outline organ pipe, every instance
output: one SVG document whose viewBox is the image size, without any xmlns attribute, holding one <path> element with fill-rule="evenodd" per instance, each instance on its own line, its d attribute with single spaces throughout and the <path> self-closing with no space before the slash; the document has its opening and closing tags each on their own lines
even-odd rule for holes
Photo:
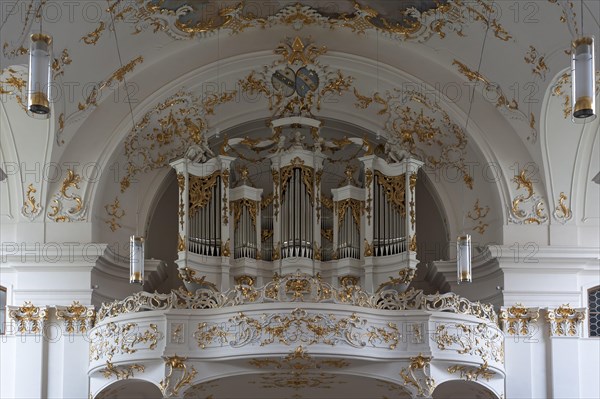
<svg viewBox="0 0 600 399">
<path fill-rule="evenodd" d="M 204 177 L 190 176 L 191 195 L 190 202 L 190 214 L 188 222 L 190 227 L 188 247 L 190 252 L 206 256 L 220 256 L 221 246 L 221 223 L 220 219 L 221 209 L 221 176 L 213 175 L 208 177 Z"/>
<path fill-rule="evenodd" d="M 291 175 L 282 189 L 284 192 L 282 196 L 282 214 L 285 216 L 282 221 L 282 256 L 285 258 L 294 257 L 313 258 L 313 218 L 309 216 L 313 214 L 313 205 L 308 188 L 306 186 L 306 181 L 303 181 L 305 171 L 301 168 L 294 168 L 290 171 Z"/>
<path fill-rule="evenodd" d="M 406 211 L 401 212 L 401 204 L 398 204 L 397 199 L 389 198 L 395 191 L 395 195 L 402 197 L 402 204 L 404 204 L 404 185 L 399 183 L 404 180 L 404 175 L 390 178 L 383 177 L 381 173 L 377 172 L 375 176 L 374 199 L 375 208 L 374 213 L 374 256 L 387 256 L 399 254 L 406 250 Z M 398 185 L 391 188 L 390 185 Z"/>
</svg>

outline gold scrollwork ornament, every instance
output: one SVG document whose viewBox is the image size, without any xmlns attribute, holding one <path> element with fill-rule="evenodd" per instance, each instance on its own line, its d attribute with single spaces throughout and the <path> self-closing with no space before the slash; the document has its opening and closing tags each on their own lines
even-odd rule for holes
<svg viewBox="0 0 600 399">
<path fill-rule="evenodd" d="M 79 184 L 81 181 L 81 176 L 71 169 L 69 169 L 58 193 L 54 196 L 53 201 L 54 205 L 50 207 L 52 211 L 47 214 L 48 218 L 56 222 L 62 222 L 83 221 L 86 211 L 82 198 L 78 195 L 68 191 L 71 190 L 80 189 Z M 69 202 L 73 204 L 72 208 L 64 209 L 63 201 Z"/>
<path fill-rule="evenodd" d="M 20 333 L 30 333 L 37 334 L 42 332 L 44 324 L 48 317 L 47 308 L 46 306 L 38 307 L 34 306 L 31 301 L 27 301 L 20 307 L 8 306 L 9 313 L 9 317 L 17 323 L 17 331 Z"/>
<path fill-rule="evenodd" d="M 34 184 L 30 184 L 27 191 L 25 200 L 22 208 L 22 212 L 23 216 L 27 217 L 32 222 L 40 213 L 42 209 L 41 205 L 35 199 L 34 195 L 37 191 L 33 185 Z"/>
<path fill-rule="evenodd" d="M 559 223 L 564 224 L 571 220 L 573 215 L 571 210 L 566 204 L 567 197 L 564 192 L 560 192 L 558 203 L 555 209 L 553 214 L 555 218 Z"/>
<path fill-rule="evenodd" d="M 432 394 L 436 387 L 435 380 L 430 375 L 430 367 L 431 357 L 426 357 L 420 354 L 418 356 L 410 358 L 410 363 L 408 367 L 401 370 L 400 375 L 403 378 L 404 384 L 411 391 L 419 397 L 431 397 Z"/>
<path fill-rule="evenodd" d="M 548 217 L 544 208 L 544 202 L 542 198 L 535 194 L 532 181 L 527 175 L 527 171 L 525 168 L 511 180 L 517 185 L 517 190 L 524 188 L 527 192 L 527 195 L 523 194 L 517 195 L 512 201 L 512 205 L 510 209 L 509 221 L 516 224 L 535 224 L 539 225 L 547 221 Z M 523 206 L 527 206 L 524 211 Z"/>
<path fill-rule="evenodd" d="M 174 355 L 165 358 L 165 366 L 168 371 L 166 373 L 165 378 L 161 381 L 159 386 L 164 396 L 167 397 L 178 396 L 180 391 L 186 386 L 191 384 L 192 381 L 197 374 L 196 369 L 192 366 L 189 370 L 186 362 L 187 358 Z"/>
<path fill-rule="evenodd" d="M 569 336 L 574 337 L 581 335 L 581 327 L 586 316 L 586 308 L 573 308 L 568 304 L 564 304 L 554 309 L 547 309 L 546 318 L 550 325 L 550 337 L 565 337 Z"/>
<path fill-rule="evenodd" d="M 105 378 L 110 379 L 114 375 L 117 380 L 126 380 L 130 378 L 134 377 L 134 371 L 144 372 L 145 368 L 143 365 L 135 364 L 128 366 L 114 366 L 112 362 L 106 361 L 106 367 L 101 371 Z"/>
<path fill-rule="evenodd" d="M 56 315 L 58 320 L 64 320 L 65 324 L 65 330 L 69 333 L 85 333 L 93 327 L 96 313 L 93 306 L 84 306 L 78 301 L 74 301 L 70 306 L 56 306 Z"/>
<path fill-rule="evenodd" d="M 489 369 L 489 366 L 487 362 L 485 362 L 479 367 L 470 367 L 461 365 L 457 365 L 451 366 L 447 369 L 450 374 L 460 373 L 461 378 L 467 381 L 477 381 L 481 377 L 488 381 L 497 373 Z"/>
<path fill-rule="evenodd" d="M 530 334 L 530 325 L 538 320 L 539 316 L 539 308 L 535 307 L 531 308 L 527 308 L 518 302 L 517 304 L 511 307 L 501 309 L 499 317 L 501 327 L 506 334 L 516 336 L 514 335 L 529 336 Z"/>
</svg>

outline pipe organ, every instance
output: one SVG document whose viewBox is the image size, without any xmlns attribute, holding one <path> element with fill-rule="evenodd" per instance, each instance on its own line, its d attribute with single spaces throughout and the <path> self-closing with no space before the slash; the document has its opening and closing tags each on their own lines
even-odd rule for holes
<svg viewBox="0 0 600 399">
<path fill-rule="evenodd" d="M 221 223 L 220 219 L 221 209 L 221 202 L 222 180 L 220 171 L 217 171 L 207 176 L 189 176 L 189 205 L 188 228 L 188 247 L 190 252 L 206 256 L 221 256 Z"/>
<path fill-rule="evenodd" d="M 214 282 L 222 289 L 227 289 L 236 281 L 269 277 L 274 273 L 285 274 L 297 272 L 327 275 L 331 278 L 349 277 L 364 279 L 362 283 L 367 287 L 385 283 L 394 270 L 416 268 L 415 187 L 420 161 L 409 158 L 391 162 L 373 154 L 366 139 L 346 138 L 339 140 L 321 138 L 321 121 L 302 117 L 293 117 L 272 121 L 272 137 L 229 139 L 223 146 L 225 155 L 216 156 L 203 163 L 184 158 L 170 164 L 176 169 L 180 191 L 179 206 L 179 257 L 177 261 L 182 278 L 188 288 L 197 289 Z M 365 152 L 363 156 L 350 158 L 341 184 L 334 185 L 334 163 L 329 159 L 335 152 L 351 146 Z M 239 155 L 243 147 L 263 156 L 255 164 L 258 170 L 251 181 L 247 167 L 248 157 Z M 231 181 L 231 166 L 244 169 L 243 179 Z M 359 170 L 359 183 L 353 176 Z"/>
<path fill-rule="evenodd" d="M 343 259 L 347 258 L 360 259 L 361 238 L 360 236 L 362 220 L 364 190 L 352 185 L 348 185 L 340 188 L 331 190 L 333 194 L 334 203 L 334 239 L 337 259 Z"/>
</svg>

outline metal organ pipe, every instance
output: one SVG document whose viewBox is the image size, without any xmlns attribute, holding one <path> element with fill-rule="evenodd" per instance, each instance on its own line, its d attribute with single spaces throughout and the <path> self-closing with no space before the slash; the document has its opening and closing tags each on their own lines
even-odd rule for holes
<svg viewBox="0 0 600 399">
<path fill-rule="evenodd" d="M 299 168 L 294 168 L 288 181 L 282 201 L 282 219 L 281 223 L 282 227 L 282 257 L 300 257 L 313 258 L 313 239 L 314 235 L 313 206 L 309 192 L 309 188 L 303 183 L 303 170 Z"/>
</svg>

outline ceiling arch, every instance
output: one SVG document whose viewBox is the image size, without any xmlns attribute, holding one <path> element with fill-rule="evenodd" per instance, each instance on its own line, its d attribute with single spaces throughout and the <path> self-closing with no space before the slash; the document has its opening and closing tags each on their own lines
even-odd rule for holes
<svg viewBox="0 0 600 399">
<path fill-rule="evenodd" d="M 345 15 L 310 8 L 317 5 L 297 6 L 281 1 L 260 19 L 249 15 L 243 7 L 222 10 L 222 19 L 204 25 L 194 22 L 178 23 L 184 9 L 180 13 L 160 12 L 161 7 L 176 9 L 184 2 L 144 2 L 127 9 L 115 2 L 112 12 L 118 11 L 115 27 L 109 25 L 110 12 L 92 20 L 74 18 L 67 33 L 51 21 L 46 25 L 55 38 L 56 79 L 79 84 L 73 96 L 62 98 L 53 115 L 55 140 L 48 159 L 53 162 L 68 163 L 98 162 L 105 174 L 109 173 L 112 158 L 132 123 L 128 105 L 124 102 L 127 92 L 138 100 L 133 109 L 136 120 L 177 86 L 193 86 L 201 92 L 213 81 L 235 89 L 236 75 L 252 67 L 246 61 L 254 56 L 255 65 L 268 64 L 273 58 L 273 50 L 284 36 L 309 36 L 319 45 L 326 45 L 330 51 L 322 57 L 333 67 L 343 65 L 350 73 L 359 70 L 364 95 L 417 83 L 418 88 L 442 100 L 445 111 L 458 126 L 464 126 L 469 114 L 469 148 L 476 154 L 474 169 L 480 180 L 485 180 L 492 164 L 503 171 L 492 183 L 497 194 L 484 205 L 493 207 L 495 223 L 500 226 L 510 219 L 509 205 L 519 191 L 511 179 L 523 165 L 533 162 L 540 165 L 541 175 L 535 191 L 542 193 L 551 212 L 554 200 L 545 185 L 547 171 L 537 139 L 541 117 L 541 101 L 527 101 L 528 96 L 535 100 L 550 87 L 550 74 L 562 69 L 569 60 L 561 58 L 560 42 L 567 47 L 575 26 L 569 8 L 546 2 L 535 2 L 532 9 L 518 9 L 502 3 L 467 3 L 448 1 L 433 13 L 424 8 L 408 11 L 409 19 L 390 24 L 395 11 L 381 8 L 378 2 L 371 6 L 348 4 Z M 383 123 L 382 118 L 358 116 L 350 92 L 334 107 L 325 106 L 320 116 L 348 120 L 377 133 Z M 2 66 L 25 62 L 24 52 L 19 48 L 25 43 L 26 35 L 17 34 L 9 38 L 0 59 Z M 226 129 L 240 124 L 249 116 L 225 103 L 209 123 Z M 106 185 L 83 180 L 81 191 L 89 209 L 102 210 L 103 206 L 95 203 L 96 193 Z M 36 16 L 31 14 L 24 27 L 17 18 L 8 18 L 2 32 L 27 32 Z M 564 12 L 566 23 L 559 28 L 545 29 L 549 25 L 524 22 L 559 20 Z M 268 117 L 270 112 L 244 104 L 248 115 Z M 45 191 L 44 206 L 50 205 L 60 182 Z M 587 26 L 598 25 L 595 9 L 588 4 Z M 448 184 L 448 197 L 462 197 L 461 191 Z M 114 57 L 116 41 L 123 51 L 122 64 Z M 502 228 L 496 228 L 494 239 L 501 240 Z M 466 211 L 455 206 L 456 220 Z M 536 87 L 532 93 L 524 87 L 532 81 Z M 24 114 L 12 113 L 10 118 L 23 118 Z M 473 104 L 469 98 L 476 82 Z M 481 66 L 476 64 L 483 49 Z M 478 198 L 474 194 L 467 209 Z M 452 91 L 458 86 L 460 96 Z"/>
<path fill-rule="evenodd" d="M 182 86 L 188 88 L 189 92 L 202 89 L 202 82 L 219 80 L 230 87 L 236 87 L 248 72 L 257 69 L 256 65 L 267 64 L 274 59 L 271 51 L 261 51 L 257 53 L 250 53 L 237 56 L 231 60 L 227 59 L 223 61 L 229 66 L 220 70 L 219 79 L 215 77 L 216 64 L 203 67 L 162 87 L 155 93 L 156 97 L 148 98 L 138 106 L 134 114 L 136 120 L 142 119 L 145 115 L 168 97 L 165 93 L 172 93 Z M 317 116 L 322 119 L 343 121 L 359 127 L 364 132 L 381 132 L 385 138 L 385 120 L 374 111 L 361 111 L 356 105 L 356 96 L 346 92 L 342 97 L 333 96 L 334 102 L 323 104 Z M 249 101 L 239 96 L 219 107 L 214 115 L 207 115 L 207 133 L 211 138 L 217 130 L 225 131 L 238 125 L 242 126 L 251 118 L 260 118 L 267 120 L 272 117 L 265 105 L 264 98 L 260 101 Z M 374 86 L 372 71 L 377 68 L 376 62 L 356 55 L 336 52 L 329 56 L 323 58 L 331 69 L 339 69 L 349 76 L 355 77 L 355 86 L 359 91 Z M 130 118 L 126 111 L 121 109 L 120 134 L 114 133 L 109 143 L 102 151 L 98 159 L 105 173 L 114 184 L 114 171 L 112 167 L 122 151 L 122 140 L 128 132 L 127 128 L 131 126 Z M 388 65 L 379 75 L 383 82 L 399 81 L 414 82 L 415 78 Z M 469 145 L 469 161 L 480 168 L 498 158 L 485 159 L 485 154 L 492 154 L 489 150 L 481 151 L 477 146 Z M 448 123 L 462 113 L 459 107 L 444 107 L 435 112 L 447 112 Z M 94 159 L 95 154 L 87 154 L 83 151 L 100 152 L 97 146 L 86 146 L 82 151 L 77 151 L 78 157 Z M 448 188 L 452 193 L 446 196 L 452 198 L 461 192 L 460 186 L 452 188 L 455 180 L 447 181 Z M 69 146 L 78 147 L 87 141 L 83 134 L 70 142 Z M 101 184 L 93 189 L 106 194 L 105 186 Z M 123 171 L 127 168 L 125 160 L 121 160 L 119 169 Z M 394 101 L 395 92 L 388 90 L 389 101 Z M 94 125 L 85 131 L 89 135 L 94 134 Z M 496 203 L 507 202 L 508 198 L 493 201 Z M 452 213 L 463 213 L 463 209 L 459 207 Z M 495 208 L 502 214 L 503 206 Z M 452 235 L 461 228 L 455 226 Z M 492 183 L 502 185 L 501 179 Z M 95 209 L 100 206 L 105 204 L 94 204 Z M 455 127 L 459 130 L 460 121 Z M 500 192 L 507 191 L 505 186 Z M 503 219 L 503 215 L 496 218 Z"/>
</svg>

